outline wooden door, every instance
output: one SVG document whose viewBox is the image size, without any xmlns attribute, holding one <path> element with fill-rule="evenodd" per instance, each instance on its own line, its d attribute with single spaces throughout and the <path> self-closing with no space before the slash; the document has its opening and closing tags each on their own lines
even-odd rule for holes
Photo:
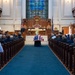
<svg viewBox="0 0 75 75">
<path fill-rule="evenodd" d="M 63 33 L 64 34 L 69 34 L 69 27 L 62 27 Z"/>
</svg>

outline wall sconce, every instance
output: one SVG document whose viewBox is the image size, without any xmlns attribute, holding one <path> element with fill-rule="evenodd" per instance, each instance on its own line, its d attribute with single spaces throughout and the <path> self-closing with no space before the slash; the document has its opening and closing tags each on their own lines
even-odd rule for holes
<svg viewBox="0 0 75 75">
<path fill-rule="evenodd" d="M 2 13 L 2 8 L 0 8 L 0 18 Z"/>
<path fill-rule="evenodd" d="M 56 27 L 53 29 L 58 30 L 58 28 Z"/>
<path fill-rule="evenodd" d="M 8 0 L 4 1 L 7 2 L 7 1 Z"/>
<path fill-rule="evenodd" d="M 69 1 L 66 2 L 69 3 Z"/>
<path fill-rule="evenodd" d="M 67 0 L 67 3 L 70 3 L 70 0 Z"/>
</svg>

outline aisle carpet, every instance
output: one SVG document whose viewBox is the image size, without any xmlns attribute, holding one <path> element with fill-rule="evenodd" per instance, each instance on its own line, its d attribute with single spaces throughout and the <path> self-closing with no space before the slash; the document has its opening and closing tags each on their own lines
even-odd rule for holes
<svg viewBox="0 0 75 75">
<path fill-rule="evenodd" d="M 71 75 L 69 73 L 65 68 L 55 56 L 49 48 L 48 46 L 36 47 L 30 45 L 26 45 L 12 60 L 6 65 L 8 66 L 6 66 L 0 71 L 0 75 Z"/>
</svg>

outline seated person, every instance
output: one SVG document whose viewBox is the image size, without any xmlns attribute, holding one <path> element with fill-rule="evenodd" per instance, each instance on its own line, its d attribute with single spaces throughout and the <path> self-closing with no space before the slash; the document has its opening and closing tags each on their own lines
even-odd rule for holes
<svg viewBox="0 0 75 75">
<path fill-rule="evenodd" d="M 75 47 L 75 39 L 74 37 L 73 42 L 71 45 Z"/>
<path fill-rule="evenodd" d="M 3 53 L 4 51 L 2 46 L 0 42 L 0 53 Z"/>
<path fill-rule="evenodd" d="M 18 38 L 22 38 L 21 32 L 18 33 Z"/>
<path fill-rule="evenodd" d="M 21 27 L 21 33 L 22 35 L 24 31 L 25 32 L 27 28 L 28 27 L 24 24 L 22 24 Z"/>
</svg>

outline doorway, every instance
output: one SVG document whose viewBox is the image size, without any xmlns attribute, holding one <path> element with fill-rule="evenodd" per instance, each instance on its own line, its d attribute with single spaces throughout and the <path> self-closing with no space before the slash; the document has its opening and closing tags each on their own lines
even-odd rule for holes
<svg viewBox="0 0 75 75">
<path fill-rule="evenodd" d="M 69 27 L 62 27 L 63 34 L 69 34 Z"/>
</svg>

